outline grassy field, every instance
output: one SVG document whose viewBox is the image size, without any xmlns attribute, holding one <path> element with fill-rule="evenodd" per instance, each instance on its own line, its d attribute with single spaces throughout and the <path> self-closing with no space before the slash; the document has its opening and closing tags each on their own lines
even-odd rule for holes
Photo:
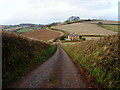
<svg viewBox="0 0 120 90">
<path fill-rule="evenodd" d="M 29 28 L 25 28 L 21 29 L 18 31 L 16 32 L 24 32 L 33 31 L 33 29 Z"/>
<path fill-rule="evenodd" d="M 31 29 L 35 30 L 40 29 L 42 28 L 40 27 L 31 27 Z"/>
<path fill-rule="evenodd" d="M 104 24 L 110 24 L 117 25 L 118 23 L 118 21 L 114 21 L 106 20 L 97 20 L 95 21 L 85 21 L 84 23 L 97 24 L 100 22 L 102 22 Z"/>
<path fill-rule="evenodd" d="M 33 27 L 29 28 L 17 27 L 10 27 L 6 29 L 2 29 L 5 31 L 14 31 L 16 30 L 18 31 L 15 31 L 19 33 L 24 33 L 29 31 L 38 30 L 36 29 L 41 29 L 41 27 Z M 21 30 L 18 30 L 16 29 L 20 29 Z"/>
<path fill-rule="evenodd" d="M 37 30 L 29 32 L 23 34 L 24 36 L 37 39 L 45 41 L 50 41 L 48 40 L 54 39 L 58 37 L 60 37 L 61 33 L 59 32 L 52 31 L 45 29 L 41 29 Z"/>
<path fill-rule="evenodd" d="M 3 88 L 7 86 L 13 82 L 14 82 L 19 79 L 23 76 L 28 72 L 33 69 L 36 65 L 40 64 L 46 60 L 55 52 L 56 48 L 56 46 L 55 45 L 51 45 L 47 43 L 36 40 L 31 39 L 24 37 L 21 35 L 15 33 L 7 32 L 2 32 L 2 55 L 3 53 L 2 58 L 2 82 Z"/>
<path fill-rule="evenodd" d="M 120 87 L 120 70 L 119 55 L 118 40 L 118 36 L 116 35 L 112 36 L 109 36 L 96 41 L 92 40 L 93 41 L 84 41 L 80 43 L 74 44 L 61 44 L 62 48 L 64 48 L 64 49 L 68 54 L 69 55 L 74 59 L 72 60 L 78 64 L 78 66 L 82 66 L 82 68 L 86 69 L 89 73 L 88 77 L 91 76 L 95 78 L 96 78 L 95 81 L 100 84 L 103 85 L 108 88 L 119 87 Z M 93 83 L 89 82 L 90 85 Z"/>
<path fill-rule="evenodd" d="M 17 29 L 21 29 L 21 27 L 10 27 L 6 29 L 2 29 L 5 31 L 15 31 Z"/>
<path fill-rule="evenodd" d="M 102 27 L 106 29 L 111 30 L 117 32 L 118 32 L 118 25 L 99 25 Z"/>
<path fill-rule="evenodd" d="M 104 36 L 108 35 L 112 35 L 116 33 L 117 32 L 115 32 L 108 30 L 105 29 L 98 26 L 94 24 L 84 23 L 76 23 L 72 24 L 64 25 L 54 26 L 50 27 L 54 29 L 58 29 L 71 33 L 69 34 L 75 33 L 81 35 L 106 35 Z"/>
</svg>

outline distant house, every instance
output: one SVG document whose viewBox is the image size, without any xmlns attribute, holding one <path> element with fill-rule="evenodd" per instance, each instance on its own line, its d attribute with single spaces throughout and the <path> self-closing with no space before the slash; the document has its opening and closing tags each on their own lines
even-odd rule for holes
<svg viewBox="0 0 120 90">
<path fill-rule="evenodd" d="M 79 40 L 79 38 L 80 40 L 79 35 L 75 34 L 72 34 L 68 35 L 68 40 Z"/>
</svg>

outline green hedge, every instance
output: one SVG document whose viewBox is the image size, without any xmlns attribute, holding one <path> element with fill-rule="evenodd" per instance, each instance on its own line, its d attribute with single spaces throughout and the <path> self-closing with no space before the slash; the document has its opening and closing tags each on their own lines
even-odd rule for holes
<svg viewBox="0 0 120 90">
<path fill-rule="evenodd" d="M 32 70 L 32 68 L 38 64 L 39 64 L 48 59 L 55 51 L 56 47 L 55 45 L 51 45 L 47 43 L 39 41 L 32 40 L 24 37 L 20 35 L 13 33 L 3 32 L 2 35 L 2 51 L 3 55 L 2 68 L 2 79 L 3 87 L 4 87 L 17 80 L 22 76 L 24 76 L 28 71 Z"/>
<path fill-rule="evenodd" d="M 75 61 L 76 62 L 80 64 L 78 65 L 82 65 L 82 67 L 88 70 L 90 74 L 96 78 L 97 78 L 96 82 L 98 82 L 98 83 L 106 86 L 107 88 L 120 87 L 120 61 L 119 56 L 118 54 L 120 49 L 118 47 L 118 36 L 116 35 L 112 36 L 109 36 L 104 38 L 97 41 L 85 41 L 78 44 L 63 44 L 62 46 L 66 51 Z"/>
</svg>

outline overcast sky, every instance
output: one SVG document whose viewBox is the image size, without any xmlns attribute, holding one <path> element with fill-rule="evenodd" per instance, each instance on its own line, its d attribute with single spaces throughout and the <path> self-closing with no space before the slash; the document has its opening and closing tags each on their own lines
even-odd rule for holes
<svg viewBox="0 0 120 90">
<path fill-rule="evenodd" d="M 82 19 L 87 18 L 98 18 L 110 20 L 118 20 L 118 1 L 120 0 L 0 0 L 0 25 L 11 24 L 28 23 L 45 24 L 51 23 L 54 22 L 59 22 L 64 21 L 70 17 L 71 16 L 78 16 Z"/>
</svg>

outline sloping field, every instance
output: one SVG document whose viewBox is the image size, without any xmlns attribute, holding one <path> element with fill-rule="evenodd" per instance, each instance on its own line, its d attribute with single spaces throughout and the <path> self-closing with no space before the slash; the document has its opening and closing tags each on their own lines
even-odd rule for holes
<svg viewBox="0 0 120 90">
<path fill-rule="evenodd" d="M 71 24 L 58 26 L 54 26 L 51 28 L 56 29 L 58 29 L 71 33 L 71 34 L 74 33 L 81 35 L 106 35 L 104 36 L 109 35 L 118 34 L 116 32 L 110 31 L 98 26 L 94 24 L 84 23 L 74 23 L 76 24 Z"/>
<path fill-rule="evenodd" d="M 120 26 L 118 25 L 99 25 L 102 27 L 106 29 L 111 30 L 117 32 L 119 32 L 118 27 Z"/>
<path fill-rule="evenodd" d="M 53 31 L 52 31 L 45 29 L 41 29 L 33 31 L 32 31 L 22 34 L 25 36 L 37 39 L 41 40 L 46 41 L 57 38 L 58 37 L 62 34 L 61 33 Z"/>
<path fill-rule="evenodd" d="M 96 23 L 102 22 L 104 24 L 118 24 L 118 21 L 113 21 L 103 20 L 100 20 L 96 21 L 86 21 L 83 23 L 93 23 L 98 24 Z"/>
</svg>

